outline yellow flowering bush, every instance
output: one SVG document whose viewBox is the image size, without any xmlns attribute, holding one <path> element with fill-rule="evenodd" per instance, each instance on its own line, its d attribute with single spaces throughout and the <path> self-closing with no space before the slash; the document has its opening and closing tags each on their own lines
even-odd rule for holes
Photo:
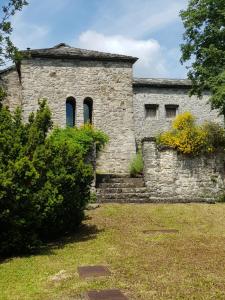
<svg viewBox="0 0 225 300">
<path fill-rule="evenodd" d="M 219 147 L 225 147 L 225 133 L 224 129 L 218 124 L 212 122 L 208 122 L 200 126 L 196 124 L 196 118 L 189 112 L 185 112 L 185 113 L 178 115 L 174 120 L 172 124 L 172 129 L 163 133 L 158 136 L 156 140 L 159 145 L 166 146 L 176 150 L 181 153 L 186 154 L 198 155 L 202 153 L 210 153 L 215 151 Z"/>
<path fill-rule="evenodd" d="M 185 112 L 182 114 L 177 115 L 177 117 L 173 120 L 172 124 L 172 128 L 175 130 L 183 130 L 187 128 L 193 128 L 193 127 L 195 124 L 196 118 L 189 112 Z"/>
</svg>

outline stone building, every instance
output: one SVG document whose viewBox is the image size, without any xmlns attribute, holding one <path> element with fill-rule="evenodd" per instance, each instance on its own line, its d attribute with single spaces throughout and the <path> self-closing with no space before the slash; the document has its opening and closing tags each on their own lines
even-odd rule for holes
<svg viewBox="0 0 225 300">
<path fill-rule="evenodd" d="M 85 50 L 74 48 L 62 43 L 52 48 L 22 51 L 24 57 L 19 65 L 0 71 L 0 84 L 7 89 L 7 97 L 5 102 L 12 110 L 18 106 L 22 107 L 24 121 L 28 119 L 29 114 L 37 109 L 39 98 L 47 98 L 55 126 L 80 125 L 89 120 L 97 128 L 102 130 L 109 135 L 110 142 L 97 160 L 97 172 L 107 174 L 127 174 L 130 162 L 136 152 L 137 146 L 142 140 L 153 136 L 169 127 L 173 118 L 179 113 L 186 111 L 192 112 L 200 122 L 208 119 L 222 123 L 223 119 L 219 117 L 217 111 L 212 111 L 207 103 L 209 96 L 206 92 L 201 99 L 188 96 L 191 84 L 188 80 L 152 79 L 134 79 L 132 67 L 138 58 L 128 56 Z"/>
</svg>

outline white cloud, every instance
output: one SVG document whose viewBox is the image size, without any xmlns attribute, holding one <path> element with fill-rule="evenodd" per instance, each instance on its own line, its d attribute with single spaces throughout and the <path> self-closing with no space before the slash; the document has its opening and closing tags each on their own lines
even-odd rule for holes
<svg viewBox="0 0 225 300">
<path fill-rule="evenodd" d="M 106 34 L 112 34 L 115 32 L 120 32 L 120 34 L 134 38 L 142 38 L 149 34 L 160 30 L 173 23 L 180 21 L 179 13 L 181 9 L 185 8 L 188 0 L 131 0 L 114 0 L 110 6 L 107 0 L 105 4 L 100 6 L 94 22 L 94 26 L 95 30 L 103 32 Z"/>
<path fill-rule="evenodd" d="M 26 22 L 23 17 L 21 12 L 20 14 L 18 14 L 12 19 L 12 23 L 14 30 L 11 37 L 14 44 L 20 49 L 26 49 L 27 47 L 34 48 L 39 48 L 39 47 L 44 45 L 44 39 L 47 38 L 48 34 L 49 34 L 49 30 L 47 27 L 34 24 Z"/>
<path fill-rule="evenodd" d="M 168 75 L 165 62 L 163 55 L 163 50 L 158 42 L 154 39 L 142 40 L 128 38 L 121 35 L 113 35 L 109 36 L 99 33 L 95 31 L 87 31 L 80 34 L 78 42 L 74 44 L 82 48 L 101 51 L 134 56 L 139 58 L 134 67 L 135 76 L 166 76 Z"/>
</svg>

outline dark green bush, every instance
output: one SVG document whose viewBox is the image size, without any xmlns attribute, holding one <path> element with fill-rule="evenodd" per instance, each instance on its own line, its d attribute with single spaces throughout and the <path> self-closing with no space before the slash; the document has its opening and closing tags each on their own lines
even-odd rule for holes
<svg viewBox="0 0 225 300">
<path fill-rule="evenodd" d="M 213 122 L 208 122 L 210 121 L 203 123 L 202 127 L 205 132 L 207 132 L 207 144 L 210 149 L 213 149 L 210 151 L 214 151 L 219 148 L 223 148 L 224 150 L 225 144 L 225 130 L 220 124 Z"/>
<path fill-rule="evenodd" d="M 12 115 L 6 107 L 0 106 L 0 232 L 0 254 L 5 255 L 23 253 L 38 245 L 44 240 L 54 238 L 66 232 L 74 230 L 81 222 L 84 216 L 84 208 L 90 197 L 90 187 L 93 177 L 93 168 L 87 159 L 92 153 L 95 143 L 98 151 L 107 141 L 107 137 L 102 133 L 95 130 L 90 126 L 85 126 L 79 129 L 75 128 L 56 129 L 48 133 L 52 126 L 51 114 L 44 100 L 40 105 L 36 115 L 31 114 L 28 124 L 23 124 L 19 109 Z"/>
</svg>

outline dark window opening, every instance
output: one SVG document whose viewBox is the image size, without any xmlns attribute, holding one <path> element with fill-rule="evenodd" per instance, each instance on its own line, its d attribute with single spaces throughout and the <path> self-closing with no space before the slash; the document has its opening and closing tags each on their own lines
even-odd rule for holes
<svg viewBox="0 0 225 300">
<path fill-rule="evenodd" d="M 156 119 L 158 118 L 158 107 L 160 107 L 156 104 L 145 104 L 145 118 Z"/>
<path fill-rule="evenodd" d="M 68 97 L 66 101 L 66 125 L 69 127 L 73 127 L 75 124 L 76 106 L 76 100 L 72 97 Z"/>
<path fill-rule="evenodd" d="M 93 100 L 90 98 L 85 98 L 83 108 L 84 119 L 84 123 L 88 123 L 92 124 L 92 120 L 93 108 Z"/>
<path fill-rule="evenodd" d="M 178 110 L 178 107 L 180 106 L 176 105 L 165 105 L 166 114 L 166 118 L 175 118 L 177 114 Z"/>
</svg>

